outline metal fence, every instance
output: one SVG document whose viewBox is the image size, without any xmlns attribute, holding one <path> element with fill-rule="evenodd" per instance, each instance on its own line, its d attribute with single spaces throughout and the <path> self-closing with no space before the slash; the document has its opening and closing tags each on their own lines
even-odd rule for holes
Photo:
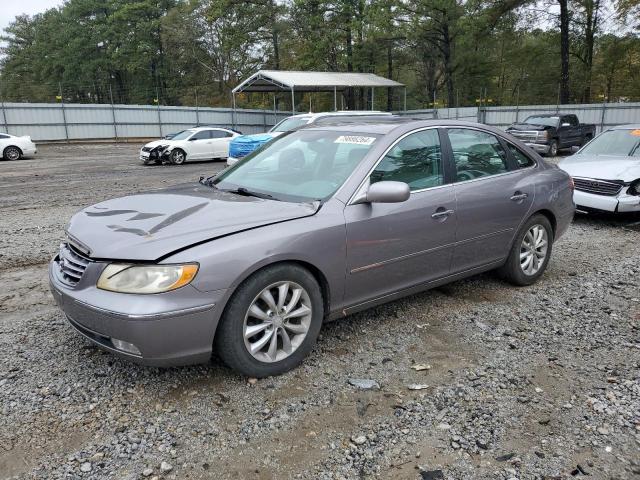
<svg viewBox="0 0 640 480">
<path fill-rule="evenodd" d="M 36 141 L 121 140 L 147 138 L 156 138 L 196 125 L 234 127 L 247 134 L 263 132 L 279 121 L 289 116 L 290 112 L 262 110 L 215 108 L 129 105 L 94 104 L 4 103 L 0 103 L 0 132 L 16 135 L 29 135 Z M 629 123 L 640 123 L 640 103 L 603 103 L 601 104 L 525 106 L 467 107 L 403 111 L 396 113 L 419 118 L 437 118 L 475 121 L 503 128 L 534 114 L 565 112 L 576 114 L 582 123 L 596 124 L 598 132 L 611 126 Z"/>
<path fill-rule="evenodd" d="M 513 123 L 523 121 L 528 115 L 541 114 L 568 113 L 577 115 L 581 123 L 596 124 L 597 133 L 611 126 L 634 123 L 640 124 L 640 103 L 603 103 L 599 104 L 552 105 L 534 106 L 508 106 L 486 107 L 445 108 L 433 110 L 414 110 L 398 113 L 402 115 L 408 115 L 420 118 L 434 118 L 455 119 L 478 122 L 501 128 L 505 128 Z"/>
<path fill-rule="evenodd" d="M 257 110 L 212 108 L 129 105 L 92 104 L 2 103 L 0 107 L 0 132 L 19 136 L 28 134 L 34 141 L 97 140 L 103 139 L 122 140 L 141 138 L 156 138 L 191 127 L 199 125 L 230 127 L 234 127 L 247 134 L 263 132 L 290 114 L 289 112 L 276 112 L 268 110 Z"/>
</svg>

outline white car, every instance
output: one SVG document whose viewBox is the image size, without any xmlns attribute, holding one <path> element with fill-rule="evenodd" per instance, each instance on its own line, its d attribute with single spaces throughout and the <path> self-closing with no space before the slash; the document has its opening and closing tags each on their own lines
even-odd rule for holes
<svg viewBox="0 0 640 480">
<path fill-rule="evenodd" d="M 614 212 L 640 212 L 640 124 L 613 127 L 600 134 L 579 150 L 576 154 L 565 159 L 559 163 L 559 167 L 571 175 L 575 184 L 574 199 L 577 210 L 582 211 L 596 210 Z"/>
<path fill-rule="evenodd" d="M 140 159 L 144 164 L 168 162 L 178 165 L 190 160 L 225 159 L 229 156 L 229 144 L 232 139 L 240 134 L 229 129 L 212 127 L 196 127 L 179 132 L 170 139 L 161 139 L 146 144 L 140 151 Z"/>
<path fill-rule="evenodd" d="M 0 133 L 0 150 L 1 158 L 8 160 L 17 160 L 25 156 L 31 156 L 37 154 L 37 148 L 29 136 L 21 136 L 19 137 L 3 133 Z"/>
<path fill-rule="evenodd" d="M 391 116 L 392 114 L 388 112 L 374 111 L 335 111 L 331 112 L 324 112 L 301 114 L 291 116 L 284 119 L 278 123 L 266 133 L 250 135 L 243 135 L 231 144 L 229 157 L 227 159 L 227 165 L 230 166 L 234 164 L 239 160 L 272 139 L 288 131 L 307 125 L 320 123 L 324 121 L 335 121 L 339 119 L 346 121 L 351 121 L 356 120 L 360 117 L 385 116 Z"/>
</svg>

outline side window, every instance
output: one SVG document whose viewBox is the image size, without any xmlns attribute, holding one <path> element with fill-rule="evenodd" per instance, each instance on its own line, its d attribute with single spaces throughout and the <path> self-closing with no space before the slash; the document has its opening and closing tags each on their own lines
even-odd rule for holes
<svg viewBox="0 0 640 480">
<path fill-rule="evenodd" d="M 200 140 L 212 138 L 210 136 L 210 131 L 208 130 L 203 130 L 194 134 L 190 139 L 191 140 Z"/>
<path fill-rule="evenodd" d="M 448 129 L 448 134 L 452 149 L 456 170 L 456 182 L 465 181 L 508 172 L 507 155 L 497 138 L 491 134 L 475 130 L 459 128 Z"/>
<path fill-rule="evenodd" d="M 516 147 L 509 142 L 508 147 L 513 157 L 517 163 L 519 168 L 526 168 L 530 167 L 535 166 L 535 162 L 527 156 Z"/>
<path fill-rule="evenodd" d="M 1 134 L 0 135 L 0 139 L 5 139 L 9 138 L 7 135 Z"/>
<path fill-rule="evenodd" d="M 227 132 L 222 130 L 210 130 L 209 132 L 210 134 L 210 138 L 217 139 L 221 138 L 225 138 L 231 135 L 227 135 Z"/>
<path fill-rule="evenodd" d="M 382 181 L 398 181 L 407 183 L 412 191 L 443 185 L 444 180 L 441 150 L 437 129 L 428 129 L 409 135 L 393 146 L 372 172 L 370 178 L 371 183 Z"/>
</svg>

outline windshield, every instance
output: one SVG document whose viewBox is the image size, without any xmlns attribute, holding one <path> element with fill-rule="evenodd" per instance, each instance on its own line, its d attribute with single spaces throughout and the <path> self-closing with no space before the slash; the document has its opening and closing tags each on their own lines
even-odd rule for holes
<svg viewBox="0 0 640 480">
<path fill-rule="evenodd" d="M 550 117 L 536 116 L 531 116 L 525 119 L 524 123 L 528 124 L 539 125 L 549 126 L 556 127 L 559 121 L 559 117 L 557 116 Z"/>
<path fill-rule="evenodd" d="M 193 130 L 185 130 L 178 133 L 171 138 L 171 140 L 184 140 L 189 138 L 194 132 Z"/>
<path fill-rule="evenodd" d="M 307 116 L 303 117 L 290 117 L 283 120 L 272 128 L 269 132 L 286 132 L 307 124 L 311 117 Z"/>
<path fill-rule="evenodd" d="M 279 137 L 246 157 L 214 178 L 211 183 L 220 189 L 233 191 L 244 190 L 264 196 L 268 196 L 278 200 L 295 202 L 321 200 L 328 198 L 340 187 L 360 162 L 378 138 L 376 135 L 345 135 L 344 132 L 299 130 Z"/>
<path fill-rule="evenodd" d="M 640 156 L 640 129 L 617 129 L 606 131 L 598 136 L 590 142 L 579 152 L 580 154 L 599 155 L 636 156 Z"/>
</svg>

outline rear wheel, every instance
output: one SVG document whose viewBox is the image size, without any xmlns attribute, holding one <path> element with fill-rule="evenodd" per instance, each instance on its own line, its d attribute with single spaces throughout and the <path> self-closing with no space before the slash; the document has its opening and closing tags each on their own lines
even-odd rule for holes
<svg viewBox="0 0 640 480">
<path fill-rule="evenodd" d="M 7 160 L 17 160 L 21 158 L 22 154 L 22 153 L 19 148 L 18 148 L 14 146 L 9 146 L 4 149 L 3 154 L 3 158 Z"/>
<path fill-rule="evenodd" d="M 517 286 L 526 286 L 535 283 L 543 274 L 547 267 L 551 255 L 553 240 L 553 230 L 549 221 L 544 215 L 536 214 L 529 219 L 519 230 L 506 262 L 498 271 L 504 279 Z"/>
<path fill-rule="evenodd" d="M 178 149 L 171 151 L 170 157 L 171 163 L 175 164 L 176 165 L 182 165 L 186 160 L 186 154 L 183 150 L 179 149 Z"/>
<path fill-rule="evenodd" d="M 299 266 L 290 264 L 281 264 L 261 270 L 245 281 L 234 294 L 226 308 L 215 338 L 215 347 L 222 360 L 231 368 L 245 375 L 259 378 L 283 373 L 299 365 L 312 349 L 321 328 L 323 317 L 323 301 L 320 287 L 311 273 Z"/>
<path fill-rule="evenodd" d="M 588 134 L 583 138 L 583 140 L 580 145 L 580 146 L 584 146 L 586 144 L 591 141 L 592 137 L 592 135 Z"/>
</svg>

